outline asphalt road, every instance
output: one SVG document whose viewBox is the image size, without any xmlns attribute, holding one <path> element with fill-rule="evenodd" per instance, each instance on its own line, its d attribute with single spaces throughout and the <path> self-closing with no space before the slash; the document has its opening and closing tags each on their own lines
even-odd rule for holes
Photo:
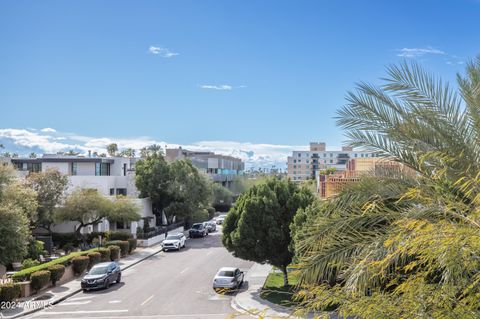
<svg viewBox="0 0 480 319">
<path fill-rule="evenodd" d="M 122 282 L 111 286 L 108 290 L 102 290 L 79 293 L 52 307 L 33 314 L 27 318 L 116 318 L 171 319 L 210 318 L 214 319 L 227 318 L 247 318 L 236 313 L 231 306 L 231 300 L 235 294 L 225 295 L 217 295 L 212 288 L 213 277 L 218 269 L 225 266 L 234 266 L 246 271 L 251 267 L 252 263 L 235 258 L 221 245 L 221 228 L 204 238 L 188 239 L 185 248 L 180 251 L 162 252 L 122 272 Z"/>
</svg>

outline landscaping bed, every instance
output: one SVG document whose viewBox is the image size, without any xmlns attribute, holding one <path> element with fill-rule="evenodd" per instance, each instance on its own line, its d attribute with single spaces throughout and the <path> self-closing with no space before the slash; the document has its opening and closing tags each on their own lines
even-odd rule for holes
<svg viewBox="0 0 480 319">
<path fill-rule="evenodd" d="M 292 299 L 298 279 L 295 271 L 288 272 L 289 285 L 285 287 L 283 285 L 283 273 L 273 270 L 268 276 L 261 291 L 260 296 L 261 298 L 273 303 L 276 304 L 287 307 L 291 307 L 295 305 Z"/>
</svg>

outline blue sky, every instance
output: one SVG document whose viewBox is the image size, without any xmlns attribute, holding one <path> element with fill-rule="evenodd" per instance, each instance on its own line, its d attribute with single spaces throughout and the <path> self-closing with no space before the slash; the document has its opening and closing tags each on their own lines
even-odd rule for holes
<svg viewBox="0 0 480 319">
<path fill-rule="evenodd" d="M 283 152 L 316 139 L 333 146 L 340 146 L 344 140 L 341 130 L 335 126 L 335 111 L 345 103 L 345 94 L 359 81 L 377 82 L 384 74 L 385 66 L 403 59 L 417 59 L 428 69 L 453 82 L 456 72 L 462 71 L 466 60 L 480 53 L 480 2 L 473 0 L 438 1 L 213 1 L 0 1 L 0 130 L 0 144 L 41 152 L 55 150 L 38 142 L 39 136 L 51 142 L 83 146 L 90 140 L 156 141 L 172 144 L 211 147 L 227 154 L 230 147 L 269 156 L 269 151 L 258 152 L 259 145 L 279 146 Z M 56 130 L 53 136 L 41 131 L 44 127 Z M 83 140 L 71 140 L 71 136 L 84 136 Z M 37 140 L 29 144 L 18 140 Z"/>
</svg>

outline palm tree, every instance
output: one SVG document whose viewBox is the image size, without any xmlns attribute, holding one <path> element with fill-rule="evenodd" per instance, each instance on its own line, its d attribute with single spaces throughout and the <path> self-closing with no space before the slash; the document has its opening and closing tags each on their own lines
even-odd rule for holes
<svg viewBox="0 0 480 319">
<path fill-rule="evenodd" d="M 118 145 L 116 143 L 112 143 L 108 145 L 107 146 L 107 151 L 108 155 L 114 157 L 112 156 L 116 156 L 116 154 L 118 151 Z"/>
<path fill-rule="evenodd" d="M 348 104 L 338 112 L 338 124 L 345 129 L 352 146 L 361 147 L 393 158 L 417 172 L 415 178 L 400 175 L 369 178 L 347 189 L 331 201 L 306 210 L 306 218 L 299 218 L 295 227 L 295 247 L 300 266 L 300 289 L 297 297 L 303 309 L 318 309 L 335 305 L 344 316 L 355 316 L 366 318 L 478 318 L 480 314 L 476 301 L 480 288 L 480 120 L 480 57 L 468 63 L 466 76 L 458 75 L 458 93 L 414 63 L 404 63 L 389 68 L 385 84 L 380 87 L 361 82 L 355 91 L 348 94 Z"/>
</svg>

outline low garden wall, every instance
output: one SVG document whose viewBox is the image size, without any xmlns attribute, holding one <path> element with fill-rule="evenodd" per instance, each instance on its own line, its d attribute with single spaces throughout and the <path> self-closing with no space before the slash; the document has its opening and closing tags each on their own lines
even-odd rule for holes
<svg viewBox="0 0 480 319">
<path fill-rule="evenodd" d="M 161 242 L 165 239 L 165 234 L 161 234 L 147 239 L 137 239 L 137 245 L 140 247 L 149 247 L 157 244 Z M 183 227 L 179 227 L 168 232 L 171 233 L 182 233 L 184 228 Z"/>
</svg>

